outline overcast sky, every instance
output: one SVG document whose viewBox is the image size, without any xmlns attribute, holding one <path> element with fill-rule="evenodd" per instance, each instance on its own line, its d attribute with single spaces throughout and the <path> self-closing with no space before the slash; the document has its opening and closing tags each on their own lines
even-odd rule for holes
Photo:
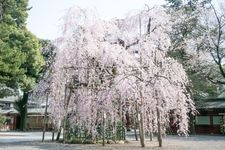
<svg viewBox="0 0 225 150">
<path fill-rule="evenodd" d="M 151 6 L 163 4 L 166 2 L 163 0 L 29 0 L 29 4 L 32 8 L 29 12 L 28 20 L 27 21 L 27 25 L 28 29 L 38 37 L 44 39 L 54 39 L 60 36 L 60 32 L 59 28 L 60 24 L 60 18 L 64 15 L 66 10 L 71 7 L 74 6 L 78 6 L 82 8 L 93 8 L 97 10 L 99 17 L 106 19 L 108 19 L 116 17 L 120 18 L 124 16 L 125 14 L 131 10 L 143 8 L 146 3 L 150 6 Z"/>
</svg>

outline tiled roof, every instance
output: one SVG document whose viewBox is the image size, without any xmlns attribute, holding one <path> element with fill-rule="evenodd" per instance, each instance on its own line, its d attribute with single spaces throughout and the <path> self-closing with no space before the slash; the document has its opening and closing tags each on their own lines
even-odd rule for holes
<svg viewBox="0 0 225 150">
<path fill-rule="evenodd" d="M 0 102 L 11 102 L 11 103 L 15 102 L 18 98 L 17 96 L 10 96 L 8 97 L 0 98 Z"/>
<path fill-rule="evenodd" d="M 13 108 L 9 108 L 11 109 L 2 109 L 4 110 L 0 109 L 0 114 L 19 114 L 18 111 Z"/>
<path fill-rule="evenodd" d="M 199 109 L 214 109 L 218 108 L 219 109 L 224 108 L 225 110 L 225 98 L 212 98 L 204 100 L 197 102 L 196 103 L 196 108 Z"/>
<path fill-rule="evenodd" d="M 44 114 L 45 110 L 44 108 L 28 108 L 28 114 Z"/>
<path fill-rule="evenodd" d="M 43 108 L 28 108 L 27 111 L 28 116 L 30 114 L 39 114 L 43 115 L 45 111 L 45 109 Z M 11 109 L 0 109 L 0 114 L 19 114 L 17 110 L 13 108 L 9 108 Z"/>
</svg>

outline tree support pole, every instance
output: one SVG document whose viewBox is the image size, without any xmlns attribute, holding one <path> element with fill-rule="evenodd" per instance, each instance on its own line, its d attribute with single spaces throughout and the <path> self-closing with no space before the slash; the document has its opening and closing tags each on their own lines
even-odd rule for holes
<svg viewBox="0 0 225 150">
<path fill-rule="evenodd" d="M 47 125 L 47 112 L 48 98 L 48 92 L 47 95 L 45 107 L 45 111 L 44 120 L 43 129 L 42 142 L 44 142 L 45 134 L 46 129 Z"/>
<path fill-rule="evenodd" d="M 105 146 L 105 121 L 106 115 L 103 111 L 103 146 Z"/>
</svg>

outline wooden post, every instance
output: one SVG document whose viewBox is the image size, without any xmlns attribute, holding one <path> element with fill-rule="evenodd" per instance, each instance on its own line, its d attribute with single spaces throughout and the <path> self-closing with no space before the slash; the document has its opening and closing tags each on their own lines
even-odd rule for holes
<svg viewBox="0 0 225 150">
<path fill-rule="evenodd" d="M 44 118 L 43 129 L 42 142 L 44 142 L 45 134 L 46 129 L 47 125 L 47 112 L 48 98 L 49 93 L 47 90 L 47 95 L 45 107 L 45 113 Z"/>
<path fill-rule="evenodd" d="M 135 140 L 138 141 L 137 130 L 137 118 L 138 117 L 134 116 L 134 130 L 135 136 Z"/>
<path fill-rule="evenodd" d="M 116 137 L 117 139 L 116 134 L 116 130 L 117 132 L 116 125 L 116 120 L 114 115 L 114 117 L 113 121 L 114 119 L 113 124 L 113 140 L 116 144 Z M 114 111 L 114 113 L 115 113 L 115 112 Z"/>
<path fill-rule="evenodd" d="M 106 115 L 103 111 L 103 146 L 105 146 L 105 121 Z"/>
</svg>

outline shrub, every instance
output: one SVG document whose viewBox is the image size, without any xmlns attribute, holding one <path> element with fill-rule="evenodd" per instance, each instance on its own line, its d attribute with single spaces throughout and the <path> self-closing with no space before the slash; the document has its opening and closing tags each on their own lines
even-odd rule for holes
<svg viewBox="0 0 225 150">
<path fill-rule="evenodd" d="M 0 127 L 1 129 L 4 124 L 6 120 L 6 117 L 0 114 Z"/>
</svg>

